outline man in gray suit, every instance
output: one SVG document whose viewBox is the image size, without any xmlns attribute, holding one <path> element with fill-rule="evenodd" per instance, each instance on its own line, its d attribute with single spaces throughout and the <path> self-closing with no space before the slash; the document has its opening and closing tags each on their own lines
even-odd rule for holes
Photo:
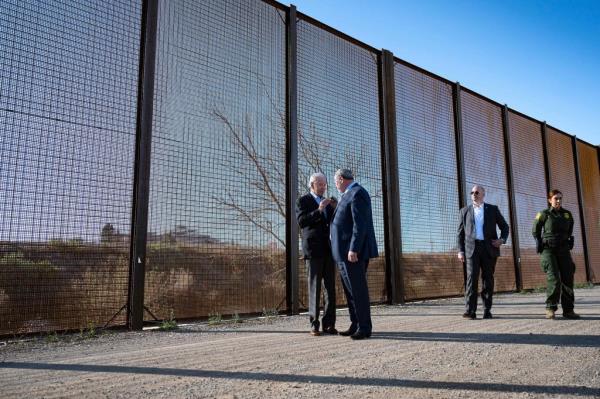
<svg viewBox="0 0 600 399">
<path fill-rule="evenodd" d="M 351 324 L 348 330 L 341 331 L 339 335 L 348 336 L 355 340 L 370 338 L 372 331 L 372 325 L 370 313 L 370 302 L 366 275 L 369 259 L 377 257 L 378 253 L 373 223 L 371 201 L 369 194 L 364 188 L 354 181 L 353 172 L 347 169 L 339 169 L 335 174 L 335 184 L 342 197 L 337 205 L 330 229 L 332 254 L 339 270 L 350 314 Z"/>
<path fill-rule="evenodd" d="M 457 242 L 459 250 L 458 257 L 461 262 L 466 262 L 466 273 L 465 296 L 466 308 L 463 318 L 476 319 L 478 283 L 480 271 L 482 276 L 482 290 L 481 295 L 484 307 L 483 319 L 492 318 L 491 308 L 494 285 L 494 274 L 497 258 L 500 254 L 500 246 L 506 243 L 509 233 L 509 227 L 497 206 L 484 203 L 485 189 L 479 185 L 475 185 L 470 192 L 472 204 L 460 209 Z M 496 226 L 502 231 L 499 239 L 497 235 Z"/>
</svg>

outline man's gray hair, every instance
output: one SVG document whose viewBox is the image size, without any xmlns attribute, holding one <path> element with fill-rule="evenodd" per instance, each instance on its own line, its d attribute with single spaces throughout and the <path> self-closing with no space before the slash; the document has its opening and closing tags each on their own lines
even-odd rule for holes
<svg viewBox="0 0 600 399">
<path fill-rule="evenodd" d="M 475 187 L 479 187 L 484 194 L 486 190 L 484 189 L 486 188 L 479 184 L 475 184 L 474 183 L 473 188 Z"/>
<path fill-rule="evenodd" d="M 323 173 L 319 172 L 312 174 L 309 179 L 308 186 L 311 187 L 312 183 L 321 177 L 326 181 L 326 177 Z"/>
<path fill-rule="evenodd" d="M 341 168 L 343 169 L 338 169 L 335 173 L 335 177 L 340 176 L 345 179 L 352 180 L 354 180 L 354 176 L 352 171 L 348 169 L 345 169 Z"/>
</svg>

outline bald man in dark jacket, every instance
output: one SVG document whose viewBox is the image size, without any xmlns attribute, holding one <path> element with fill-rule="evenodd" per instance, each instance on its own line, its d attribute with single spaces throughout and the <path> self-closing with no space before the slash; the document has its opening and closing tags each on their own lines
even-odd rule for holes
<svg viewBox="0 0 600 399">
<path fill-rule="evenodd" d="M 482 276 L 482 290 L 481 295 L 484 307 L 483 319 L 493 318 L 491 311 L 494 286 L 494 275 L 496 262 L 500 254 L 500 246 L 506 243 L 509 233 L 509 227 L 497 206 L 484 203 L 485 189 L 479 185 L 475 185 L 470 192 L 472 204 L 461 209 L 459 213 L 459 224 L 457 236 L 457 245 L 459 249 L 458 257 L 461 261 L 466 262 L 465 308 L 464 318 L 476 319 L 478 283 L 480 271 Z M 497 234 L 496 227 L 497 225 L 502 233 L 499 239 Z"/>
</svg>

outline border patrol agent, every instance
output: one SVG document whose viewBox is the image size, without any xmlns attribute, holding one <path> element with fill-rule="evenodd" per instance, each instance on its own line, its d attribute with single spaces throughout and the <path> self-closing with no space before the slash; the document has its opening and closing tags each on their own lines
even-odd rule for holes
<svg viewBox="0 0 600 399">
<path fill-rule="evenodd" d="M 573 292 L 575 267 L 570 254 L 574 244 L 573 230 L 574 222 L 571 212 L 562 207 L 562 192 L 554 188 L 548 194 L 548 201 L 550 205 L 547 209 L 537 213 L 533 226 L 532 233 L 536 241 L 537 252 L 541 254 L 541 267 L 546 274 L 547 280 L 546 319 L 554 319 L 557 308 L 560 300 L 563 312 L 563 317 L 569 319 L 577 319 L 581 316 L 574 312 L 574 290 Z"/>
</svg>

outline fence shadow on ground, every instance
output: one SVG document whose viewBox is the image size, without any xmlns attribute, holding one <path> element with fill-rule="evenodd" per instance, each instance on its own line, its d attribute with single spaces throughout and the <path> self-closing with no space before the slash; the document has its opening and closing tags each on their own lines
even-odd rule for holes
<svg viewBox="0 0 600 399">
<path fill-rule="evenodd" d="M 445 313 L 399 313 L 376 315 L 376 317 L 429 317 L 447 317 L 462 318 L 462 312 L 464 311 L 461 307 L 460 311 Z M 494 319 L 526 319 L 533 320 L 540 319 L 545 319 L 545 308 L 542 308 L 542 312 L 532 313 L 504 313 L 500 314 L 493 312 Z M 581 317 L 581 320 L 600 320 L 600 315 L 592 315 L 580 313 Z M 558 321 L 562 320 L 562 313 L 558 311 L 556 320 Z M 478 312 L 477 314 L 480 319 L 482 312 Z"/>
<path fill-rule="evenodd" d="M 516 334 L 478 333 L 452 333 L 420 332 L 374 332 L 372 338 L 375 339 L 384 339 L 414 341 L 428 341 L 468 343 L 502 344 L 523 345 L 539 345 L 569 347 L 587 347 L 600 348 L 600 335 L 567 335 L 545 334 Z"/>
<path fill-rule="evenodd" d="M 84 372 L 140 374 L 185 377 L 224 379 L 233 379 L 251 381 L 261 381 L 339 385 L 358 386 L 399 387 L 418 389 L 459 390 L 491 392 L 517 392 L 522 393 L 563 395 L 585 397 L 600 397 L 600 389 L 582 386 L 548 385 L 529 385 L 494 383 L 457 382 L 387 378 L 367 378 L 344 376 L 326 376 L 256 372 L 207 370 L 149 367 L 106 365 L 69 364 L 59 364 L 28 362 L 6 362 L 0 364 L 0 369 L 15 369 Z"/>
<path fill-rule="evenodd" d="M 375 331 L 370 339 L 374 339 L 437 342 L 471 343 L 526 345 L 538 345 L 568 347 L 585 347 L 600 348 L 600 335 L 568 335 L 546 334 L 510 334 L 488 333 L 462 333 L 430 332 L 379 332 Z M 222 329 L 195 331 L 183 330 L 175 330 L 168 333 L 191 334 L 227 334 L 231 333 L 240 334 L 292 334 L 309 335 L 308 330 L 272 330 L 250 329 L 226 329 Z M 340 339 L 348 339 L 345 337 L 330 335 L 325 335 L 317 339 L 335 338 Z"/>
<path fill-rule="evenodd" d="M 504 304 L 500 302 L 495 302 L 493 306 L 496 307 L 504 307 L 527 306 L 532 306 L 541 307 L 543 311 L 545 306 L 544 299 L 540 299 L 542 300 L 527 302 L 512 302 Z M 576 309 L 579 305 L 583 306 L 594 305 L 600 305 L 600 301 L 587 301 L 585 297 L 577 297 L 576 295 L 575 301 L 575 305 Z"/>
</svg>

